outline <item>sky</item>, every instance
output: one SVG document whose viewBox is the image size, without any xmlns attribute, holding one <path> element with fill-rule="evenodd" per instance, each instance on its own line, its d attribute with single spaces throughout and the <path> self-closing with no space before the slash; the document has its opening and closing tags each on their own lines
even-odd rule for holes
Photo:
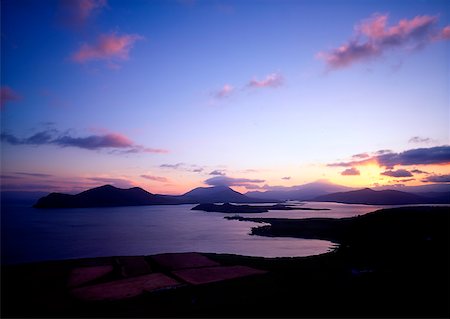
<svg viewBox="0 0 450 319">
<path fill-rule="evenodd" d="M 450 182 L 450 2 L 437 0 L 357 1 L 326 0 L 262 1 L 181 0 L 177 1 L 111 0 L 3 0 L 1 4 L 1 190 L 77 192 L 106 183 L 125 188 L 139 186 L 153 193 L 180 194 L 200 186 L 228 185 L 241 192 L 294 186 L 321 180 L 354 187 L 371 187 L 379 185 L 415 185 Z"/>
</svg>

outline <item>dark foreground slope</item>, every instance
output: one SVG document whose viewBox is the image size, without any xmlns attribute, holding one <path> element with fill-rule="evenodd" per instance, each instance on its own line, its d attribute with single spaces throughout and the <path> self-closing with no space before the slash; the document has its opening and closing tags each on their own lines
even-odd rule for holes
<svg viewBox="0 0 450 319">
<path fill-rule="evenodd" d="M 332 317 L 394 317 L 423 318 L 438 317 L 447 318 L 449 314 L 449 208 L 423 207 L 406 208 L 383 210 L 355 218 L 294 220 L 274 219 L 249 219 L 268 222 L 272 225 L 254 229 L 254 233 L 269 236 L 286 236 L 329 239 L 342 244 L 336 251 L 322 255 L 303 258 L 280 258 L 270 259 L 218 254 L 205 254 L 223 265 L 245 265 L 269 271 L 267 274 L 204 285 L 184 287 L 150 293 L 127 300 L 111 302 L 82 302 L 71 299 L 66 286 L 68 270 L 77 265 L 100 265 L 112 258 L 104 258 L 64 261 L 2 267 L 2 317 L 20 316 L 71 317 Z"/>
</svg>

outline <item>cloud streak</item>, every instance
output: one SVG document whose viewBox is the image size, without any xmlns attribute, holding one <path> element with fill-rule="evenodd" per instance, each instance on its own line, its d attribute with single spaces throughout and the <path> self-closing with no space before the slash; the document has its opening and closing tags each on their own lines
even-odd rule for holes
<svg viewBox="0 0 450 319">
<path fill-rule="evenodd" d="M 422 179 L 422 182 L 426 182 L 441 183 L 450 183 L 450 174 L 446 174 L 444 175 L 433 175 L 426 177 L 428 178 Z"/>
<path fill-rule="evenodd" d="M 357 169 L 353 167 L 347 169 L 342 172 L 341 173 L 342 176 L 353 176 L 360 175 L 360 171 Z"/>
<path fill-rule="evenodd" d="M 259 79 L 253 78 L 246 84 L 240 87 L 236 87 L 230 84 L 225 84 L 221 89 L 214 92 L 211 94 L 217 99 L 224 99 L 229 97 L 235 94 L 239 91 L 250 90 L 264 88 L 276 88 L 282 86 L 284 83 L 284 78 L 281 73 L 276 72 L 267 75 L 264 79 Z"/>
<path fill-rule="evenodd" d="M 277 73 L 273 73 L 268 75 L 263 79 L 262 80 L 258 80 L 254 78 L 247 84 L 247 87 L 252 88 L 266 88 L 270 87 L 275 88 L 281 86 L 283 83 L 283 77 L 281 74 Z"/>
<path fill-rule="evenodd" d="M 436 41 L 444 40 L 448 40 L 450 35 L 450 25 L 440 30 L 437 25 L 438 21 L 438 16 L 417 16 L 411 19 L 402 19 L 396 25 L 388 26 L 388 14 L 376 14 L 355 26 L 355 33 L 353 37 L 345 43 L 338 47 L 329 51 L 322 51 L 317 54 L 317 58 L 324 60 L 330 70 L 347 67 L 357 62 L 369 60 L 380 56 L 389 50 L 400 49 L 409 51 L 421 48 Z"/>
<path fill-rule="evenodd" d="M 133 34 L 118 35 L 115 33 L 101 34 L 95 43 L 91 44 L 83 44 L 71 57 L 72 61 L 79 63 L 84 63 L 96 60 L 104 60 L 108 61 L 117 60 L 127 60 L 129 57 L 129 53 L 136 41 L 143 39 L 141 35 Z"/>
<path fill-rule="evenodd" d="M 20 172 L 16 172 L 13 174 L 19 175 L 31 177 L 46 178 L 52 177 L 54 175 L 40 173 L 36 173 Z"/>
<path fill-rule="evenodd" d="M 406 177 L 412 177 L 413 175 L 410 171 L 403 169 L 399 169 L 397 170 L 389 170 L 381 173 L 381 175 L 393 177 L 399 178 Z"/>
<path fill-rule="evenodd" d="M 442 145 L 444 146 L 439 146 L 427 148 L 418 148 L 405 151 L 399 153 L 391 152 L 381 151 L 374 153 L 380 155 L 375 155 L 363 160 L 333 163 L 328 164 L 329 167 L 349 167 L 361 165 L 364 165 L 375 162 L 380 166 L 393 169 L 392 168 L 397 165 L 402 165 L 406 166 L 413 165 L 427 165 L 438 164 L 436 165 L 450 164 L 450 145 Z"/>
<path fill-rule="evenodd" d="M 223 176 L 226 174 L 222 171 L 220 170 L 214 170 L 210 172 L 209 175 Z"/>
<path fill-rule="evenodd" d="M 99 135 L 92 135 L 85 137 L 76 137 L 72 136 L 68 133 L 62 133 L 54 129 L 49 129 L 34 134 L 26 138 L 20 138 L 8 133 L 1 133 L 0 137 L 2 141 L 14 145 L 54 145 L 62 147 L 75 147 L 88 150 L 97 150 L 108 149 L 118 151 L 122 153 L 166 153 L 169 151 L 162 149 L 149 148 L 141 145 L 135 144 L 127 137 L 121 134 L 115 133 L 111 133 Z"/>
<path fill-rule="evenodd" d="M 426 138 L 418 136 L 415 136 L 408 140 L 410 141 L 407 142 L 412 143 L 424 143 L 426 144 L 432 142 L 432 139 L 428 138 Z"/>
<path fill-rule="evenodd" d="M 146 175 L 145 174 L 141 175 L 141 177 L 149 180 L 160 182 L 168 182 L 168 179 L 164 177 L 150 175 Z"/>
<path fill-rule="evenodd" d="M 254 183 L 262 183 L 266 180 L 256 179 L 238 178 L 234 178 L 226 176 L 217 176 L 208 179 L 204 181 L 205 184 L 213 186 L 242 186 L 250 189 L 255 187 Z"/>
</svg>

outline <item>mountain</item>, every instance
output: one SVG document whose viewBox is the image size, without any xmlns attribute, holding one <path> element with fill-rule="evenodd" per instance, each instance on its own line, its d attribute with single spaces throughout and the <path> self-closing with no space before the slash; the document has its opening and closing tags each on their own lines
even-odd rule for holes
<svg viewBox="0 0 450 319">
<path fill-rule="evenodd" d="M 404 192 L 415 193 L 417 194 L 430 192 L 431 193 L 450 193 L 450 184 L 442 183 L 438 184 L 430 184 L 414 186 L 395 185 L 391 185 L 374 187 L 373 189 L 376 190 L 383 190 L 390 189 L 402 191 Z"/>
<path fill-rule="evenodd" d="M 444 203 L 432 197 L 427 197 L 405 192 L 394 190 L 386 190 L 376 191 L 369 188 L 359 190 L 346 192 L 340 192 L 319 196 L 313 199 L 313 201 L 330 202 L 336 202 L 352 204 L 388 205 L 418 204 L 431 204 Z M 450 203 L 450 194 L 447 194 L 447 203 Z"/>
<path fill-rule="evenodd" d="M 269 199 L 276 200 L 308 200 L 314 198 L 318 196 L 327 194 L 331 193 L 347 191 L 352 190 L 352 188 L 344 186 L 331 183 L 326 180 L 318 180 L 318 181 L 302 185 L 295 186 L 289 187 L 277 187 L 276 189 L 263 192 L 255 191 L 245 193 L 247 196 L 257 198 L 269 200 Z"/>
<path fill-rule="evenodd" d="M 178 197 L 183 203 L 211 203 L 220 202 L 224 203 L 228 202 L 241 203 L 250 203 L 265 202 L 265 200 L 254 198 L 244 195 L 225 186 L 217 186 L 213 187 L 199 187 L 192 190 Z"/>
<path fill-rule="evenodd" d="M 120 189 L 110 185 L 105 185 L 100 187 L 94 188 L 75 195 L 71 195 L 59 193 L 52 193 L 44 197 L 40 198 L 34 206 L 37 208 L 70 208 L 93 207 L 133 206 L 167 204 L 178 204 L 177 200 L 169 197 L 152 194 L 138 187 L 127 189 Z"/>
<path fill-rule="evenodd" d="M 159 205 L 184 204 L 208 203 L 223 202 L 248 203 L 262 202 L 262 200 L 248 197 L 227 187 L 221 186 L 204 188 L 200 187 L 180 196 L 160 195 L 150 193 L 138 187 L 127 189 L 122 189 L 109 185 L 105 185 L 100 187 L 94 188 L 75 195 L 64 194 L 60 193 L 52 193 L 39 199 L 34 206 L 37 208 L 74 208 L 128 206 Z"/>
</svg>

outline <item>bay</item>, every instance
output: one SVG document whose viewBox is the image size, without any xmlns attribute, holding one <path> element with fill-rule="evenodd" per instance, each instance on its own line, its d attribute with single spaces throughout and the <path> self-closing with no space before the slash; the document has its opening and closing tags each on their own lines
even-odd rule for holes
<svg viewBox="0 0 450 319">
<path fill-rule="evenodd" d="M 267 257 L 289 257 L 315 255 L 330 251 L 335 245 L 329 241 L 292 238 L 273 238 L 250 235 L 251 228 L 264 225 L 251 222 L 223 219 L 227 214 L 198 211 L 191 211 L 192 205 L 149 206 L 75 209 L 38 209 L 22 206 L 10 206 L 2 207 L 2 263 L 7 264 L 89 257 L 139 255 L 147 255 L 172 252 L 204 252 L 223 253 Z M 272 211 L 260 214 L 240 214 L 247 217 L 298 218 L 323 217 L 348 217 L 365 214 L 380 208 L 379 206 L 308 202 L 295 203 L 301 207 L 330 208 L 325 211 Z"/>
</svg>

